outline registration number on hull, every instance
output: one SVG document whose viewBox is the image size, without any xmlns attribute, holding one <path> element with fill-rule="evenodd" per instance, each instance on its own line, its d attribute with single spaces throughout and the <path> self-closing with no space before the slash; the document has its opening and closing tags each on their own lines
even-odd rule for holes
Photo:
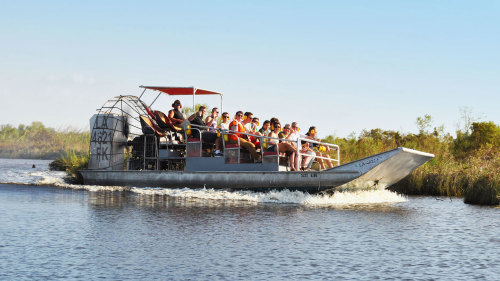
<svg viewBox="0 0 500 281">
<path fill-rule="evenodd" d="M 301 177 L 306 178 L 308 177 L 313 178 L 317 178 L 318 176 L 318 174 L 316 173 L 301 173 Z"/>
</svg>

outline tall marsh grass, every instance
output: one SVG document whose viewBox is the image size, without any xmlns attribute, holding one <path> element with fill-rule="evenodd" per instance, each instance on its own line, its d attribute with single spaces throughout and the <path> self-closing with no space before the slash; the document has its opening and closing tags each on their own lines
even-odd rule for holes
<svg viewBox="0 0 500 281">
<path fill-rule="evenodd" d="M 434 158 L 402 180 L 389 188 L 395 192 L 410 195 L 457 196 L 464 197 L 464 202 L 474 204 L 499 204 L 500 188 L 500 127 L 492 122 L 476 122 L 471 124 L 469 131 L 457 131 L 457 137 L 454 138 L 448 134 L 443 133 L 442 128 L 435 128 L 431 131 L 426 131 L 425 126 L 421 126 L 419 134 L 404 134 L 393 131 L 385 131 L 381 129 L 365 130 L 358 136 L 351 135 L 347 138 L 337 138 L 333 136 L 328 136 L 325 141 L 338 144 L 341 148 L 341 162 L 345 163 L 401 146 L 436 154 Z M 424 120 L 430 121 L 430 115 L 419 120 Z"/>
<path fill-rule="evenodd" d="M 83 183 L 83 178 L 79 170 L 86 169 L 88 165 L 88 154 L 79 154 L 73 151 L 67 151 L 65 155 L 59 157 L 50 163 L 49 166 L 51 170 L 65 171 L 67 173 L 68 179 L 70 182 L 79 184 Z"/>
</svg>

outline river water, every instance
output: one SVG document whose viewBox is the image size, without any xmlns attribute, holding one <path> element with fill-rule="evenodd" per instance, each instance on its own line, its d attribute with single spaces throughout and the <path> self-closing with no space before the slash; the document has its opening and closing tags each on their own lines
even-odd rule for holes
<svg viewBox="0 0 500 281">
<path fill-rule="evenodd" d="M 377 191 L 339 194 L 329 197 L 287 191 L 263 193 L 181 189 L 140 189 L 120 187 L 66 185 L 63 180 L 64 173 L 47 171 L 48 160 L 0 160 L 0 280 L 52 280 L 56 279 L 89 280 L 103 279 L 116 280 L 397 280 L 500 280 L 500 208 L 465 205 L 459 198 L 405 197 L 386 191 Z"/>
</svg>

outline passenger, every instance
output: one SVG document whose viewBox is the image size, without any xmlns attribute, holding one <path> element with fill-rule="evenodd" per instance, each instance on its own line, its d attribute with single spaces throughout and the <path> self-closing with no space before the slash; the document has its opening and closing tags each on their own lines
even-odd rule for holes
<svg viewBox="0 0 500 281">
<path fill-rule="evenodd" d="M 285 137 L 290 140 L 292 144 L 296 147 L 298 143 L 299 138 L 305 138 L 305 136 L 300 135 L 299 130 L 300 132 L 300 128 L 298 126 L 297 122 L 292 122 L 292 124 L 291 126 L 287 124 L 286 123 L 284 130 L 288 129 L 288 135 Z"/>
<path fill-rule="evenodd" d="M 258 128 L 260 124 L 259 119 L 260 118 L 255 117 L 252 119 L 251 132 L 252 134 L 257 135 L 261 135 Z"/>
<path fill-rule="evenodd" d="M 279 133 L 280 138 L 283 138 L 288 140 L 290 140 L 285 142 L 289 144 L 292 146 L 292 147 L 295 153 L 297 152 L 297 141 L 299 137 L 299 135 L 296 135 L 291 129 L 291 128 L 290 124 L 285 124 L 284 128 L 283 126 L 283 131 Z M 295 162 L 293 163 L 294 167 L 298 167 L 296 165 L 297 163 Z M 296 154 L 295 161 L 298 161 L 298 158 Z"/>
<path fill-rule="evenodd" d="M 203 120 L 203 118 L 206 113 L 206 106 L 200 106 L 198 111 L 189 117 L 188 119 L 192 124 L 200 126 L 200 127 L 193 126 L 191 129 L 192 135 L 194 138 L 200 138 L 200 131 L 201 133 L 201 138 L 202 142 L 215 143 L 215 149 L 216 147 L 215 155 L 217 156 L 221 155 L 222 140 L 216 132 L 206 131 L 206 124 Z"/>
<path fill-rule="evenodd" d="M 219 114 L 219 111 L 217 107 L 214 107 L 211 112 L 211 115 L 206 118 L 205 121 L 206 125 L 210 128 L 208 130 L 211 132 L 216 132 L 217 124 L 217 118 Z"/>
<path fill-rule="evenodd" d="M 296 171 L 296 169 L 294 165 L 295 161 L 295 149 L 287 142 L 281 142 L 280 140 L 276 139 L 270 139 L 269 141 L 273 146 L 272 148 L 268 148 L 268 150 L 272 149 L 276 146 L 278 147 L 278 151 L 280 152 L 284 152 L 288 157 L 291 168 L 292 171 Z M 268 136 L 274 138 L 282 138 L 279 136 L 283 136 L 282 132 L 280 132 L 281 128 L 281 124 L 277 121 L 274 125 L 274 130 L 270 132 Z"/>
<path fill-rule="evenodd" d="M 274 126 L 275 124 L 281 122 L 277 119 L 279 118 L 273 117 L 270 119 L 271 128 L 270 126 L 271 131 L 274 131 Z"/>
<path fill-rule="evenodd" d="M 206 126 L 206 123 L 205 123 L 203 118 L 207 111 L 205 106 L 200 106 L 197 112 L 193 113 L 192 115 L 188 117 L 188 120 L 193 124 L 201 126 Z"/>
<path fill-rule="evenodd" d="M 244 117 L 242 124 L 243 124 L 245 128 L 247 133 L 251 134 L 252 128 L 251 130 L 252 125 L 253 113 L 249 112 L 245 112 Z"/>
<path fill-rule="evenodd" d="M 330 150 L 328 146 L 323 146 L 319 144 L 315 143 L 312 143 L 312 147 L 316 150 L 315 151 L 317 157 L 322 157 L 329 158 L 324 160 L 329 168 L 332 168 L 333 166 L 332 160 L 330 160 L 329 155 L 325 153 L 321 153 L 321 150 L 324 148 L 328 153 Z M 307 138 L 318 141 L 321 141 L 317 138 L 316 137 L 317 133 L 316 128 L 315 126 L 311 126 L 306 134 Z M 322 158 L 317 158 L 317 162 L 319 163 L 322 170 L 325 169 L 324 162 Z"/>
<path fill-rule="evenodd" d="M 229 130 L 230 121 L 229 114 L 226 112 L 225 111 L 222 115 L 222 119 L 220 124 L 219 127 L 221 129 L 225 130 Z"/>
<path fill-rule="evenodd" d="M 299 162 L 299 166 L 301 167 L 301 170 L 310 170 L 312 166 L 313 162 L 316 157 L 316 156 L 315 152 L 311 149 L 308 142 L 301 141 L 300 147 L 300 151 L 301 157 L 296 157 Z M 305 136 L 300 134 L 300 129 L 297 123 L 298 122 L 292 122 L 290 130 L 291 130 L 291 132 L 288 138 L 292 140 L 295 144 L 297 144 L 299 139 L 303 139 L 307 137 Z"/>
<path fill-rule="evenodd" d="M 252 156 L 254 162 L 260 162 L 261 160 L 260 155 L 256 151 L 255 145 L 249 141 L 243 134 L 233 133 L 229 135 L 228 143 L 237 144 L 239 139 L 240 146 L 248 150 Z M 243 111 L 238 111 L 235 116 L 235 119 L 231 122 L 229 127 L 231 131 L 243 133 L 247 132 L 243 124 Z"/>
<path fill-rule="evenodd" d="M 294 134 L 292 134 L 291 128 L 290 124 L 285 124 L 285 125 L 282 132 L 280 132 L 280 138 L 283 138 L 291 141 L 286 142 L 289 143 L 295 150 L 296 148 L 296 142 L 299 136 Z"/>
<path fill-rule="evenodd" d="M 249 133 L 255 136 L 250 136 L 250 139 L 253 144 L 257 147 L 255 148 L 260 148 L 260 139 L 259 137 L 263 135 L 259 132 L 258 128 L 260 124 L 259 122 L 259 118 L 255 117 L 252 120 L 251 126 L 250 127 L 251 129 Z"/>
<path fill-rule="evenodd" d="M 271 125 L 269 120 L 265 120 L 260 130 L 259 129 L 259 133 L 263 136 L 267 136 L 271 131 L 270 129 Z"/>
<path fill-rule="evenodd" d="M 168 112 L 168 116 L 172 121 L 173 123 L 177 125 L 182 123 L 185 119 L 184 115 L 180 112 L 180 110 L 182 107 L 181 103 L 179 100 L 175 100 L 173 104 L 172 105 L 173 109 L 172 109 Z"/>
</svg>

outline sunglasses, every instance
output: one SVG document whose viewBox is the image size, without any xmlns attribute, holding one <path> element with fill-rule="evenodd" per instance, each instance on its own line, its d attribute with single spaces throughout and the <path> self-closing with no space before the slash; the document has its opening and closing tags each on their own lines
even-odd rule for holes
<svg viewBox="0 0 500 281">
<path fill-rule="evenodd" d="M 219 114 L 219 111 L 214 112 L 218 114 Z"/>
<path fill-rule="evenodd" d="M 244 115 L 242 114 L 238 114 L 235 116 L 241 117 Z"/>
<path fill-rule="evenodd" d="M 221 116 L 224 118 L 229 118 L 229 116 Z"/>
</svg>

